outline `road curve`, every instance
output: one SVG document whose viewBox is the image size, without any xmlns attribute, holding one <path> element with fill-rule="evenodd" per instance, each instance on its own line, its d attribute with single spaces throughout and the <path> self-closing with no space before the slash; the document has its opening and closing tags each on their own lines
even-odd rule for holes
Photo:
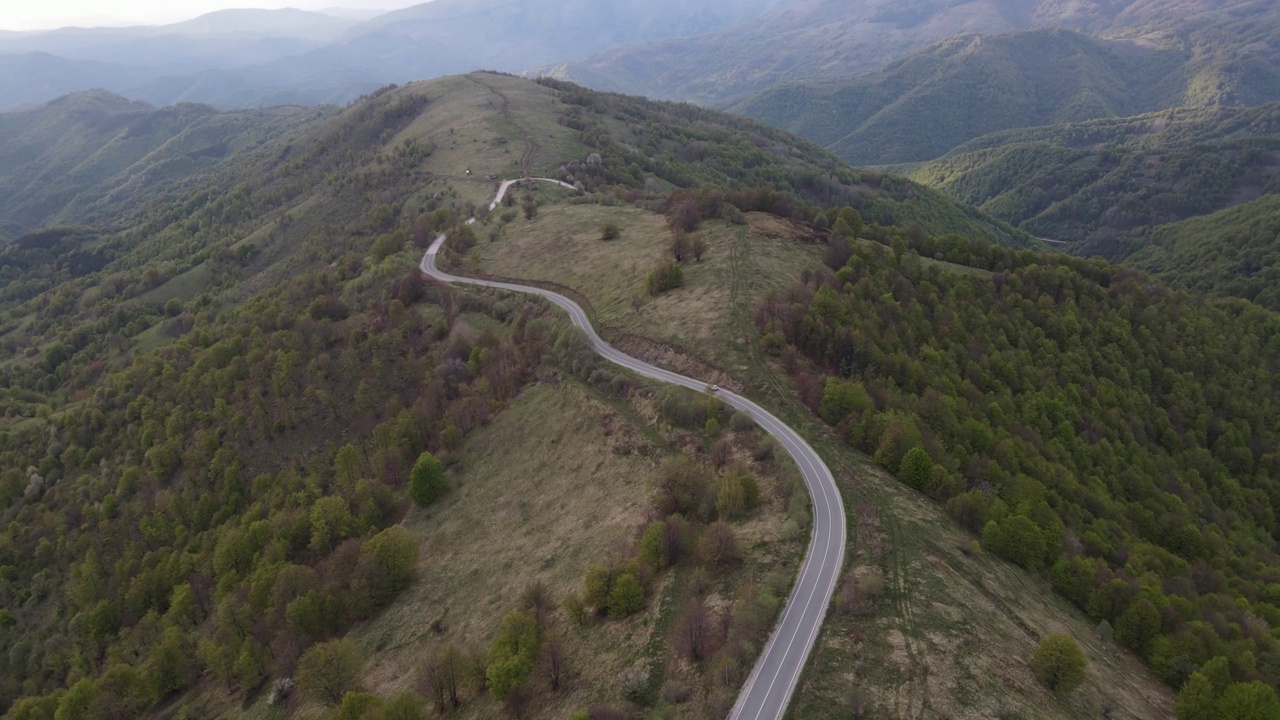
<svg viewBox="0 0 1280 720">
<path fill-rule="evenodd" d="M 740 395 L 722 389 L 715 392 L 721 401 L 749 416 L 783 446 L 793 458 L 802 475 L 812 501 L 813 525 L 808 551 L 780 619 L 729 715 L 730 720 L 781 720 L 816 640 L 841 571 L 846 541 L 846 523 L 843 503 L 831 472 L 819 456 L 800 435 L 764 408 Z M 447 237 L 440 235 L 429 248 L 420 265 L 422 272 L 443 282 L 470 284 L 541 296 L 565 310 L 575 326 L 582 330 L 597 353 L 610 361 L 643 376 L 705 393 L 708 383 L 659 368 L 620 352 L 601 338 L 580 306 L 565 296 L 540 288 L 454 276 L 438 269 L 435 258 Z M 504 183 L 494 203 L 495 207 L 511 184 Z"/>
</svg>

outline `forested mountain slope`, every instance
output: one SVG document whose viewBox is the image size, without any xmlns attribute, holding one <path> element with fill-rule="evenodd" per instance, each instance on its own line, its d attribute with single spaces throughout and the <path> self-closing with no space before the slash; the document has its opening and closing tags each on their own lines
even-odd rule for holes
<svg viewBox="0 0 1280 720">
<path fill-rule="evenodd" d="M 72 96 L 27 115 L 0 116 L 15 129 L 40 112 L 57 121 L 47 134 L 23 129 L 3 170 L 6 183 L 53 164 L 79 180 L 75 194 L 57 185 L 21 184 L 32 224 L 90 220 L 95 224 L 33 228 L 0 251 L 0 662 L 0 696 L 15 718 L 57 707 L 61 717 L 134 717 L 183 692 L 207 693 L 236 705 L 297 670 L 302 654 L 376 615 L 413 582 L 416 544 L 397 523 L 408 510 L 405 484 L 420 452 L 448 454 L 516 397 L 545 364 L 595 383 L 592 363 L 539 305 L 512 306 L 426 287 L 416 267 L 423 246 L 442 230 L 474 240 L 463 220 L 487 206 L 495 185 L 484 176 L 552 175 L 619 202 L 660 205 L 673 188 L 716 185 L 743 206 L 816 222 L 826 205 L 855 203 L 875 221 L 1025 243 L 1027 237 L 905 179 L 854 170 L 814 146 L 758 123 L 713 112 L 482 73 L 381 90 L 338 112 L 217 113 L 202 107 L 152 111 L 103 94 Z M 228 151 L 205 164 L 199 137 L 174 119 L 197 117 L 193 127 L 238 127 L 222 137 Z M 758 616 L 748 637 L 766 630 L 772 593 L 743 601 Z M 135 203 L 105 192 L 118 178 L 140 181 Z M 186 173 L 163 171 L 168 157 L 192 160 Z M 81 150 L 80 134 L 102 141 L 100 154 Z M 97 201 L 84 214 L 76 193 Z"/>
<path fill-rule="evenodd" d="M 1280 709 L 1273 690 L 1280 681 L 1280 598 L 1276 597 L 1280 453 L 1280 364 L 1280 315 L 1242 300 L 1210 300 L 1171 290 L 1130 270 L 1063 256 L 1008 251 L 955 238 L 916 239 L 890 232 L 874 243 L 855 244 L 847 262 L 763 301 L 756 316 L 760 331 L 793 373 L 803 396 L 842 438 L 945 506 L 952 517 L 980 538 L 982 548 L 1045 575 L 1058 591 L 1099 623 L 1099 632 L 1142 655 L 1165 681 L 1183 689 L 1178 718 L 1273 717 Z M 961 273 L 935 259 L 971 268 Z"/>
<path fill-rule="evenodd" d="M 158 109 L 98 90 L 76 94 L 36 108 L 0 115 L 0 214 L 9 235 L 49 225 L 100 222 L 134 208 L 159 191 L 172 192 L 176 186 L 204 178 L 306 122 L 325 115 L 325 111 L 296 108 L 220 113 L 206 106 L 186 105 Z"/>
<path fill-rule="evenodd" d="M 1063 30 L 1042 30 L 991 37 L 963 36 L 949 39 L 892 64 L 881 71 L 815 85 L 782 85 L 738 106 L 740 111 L 815 140 L 855 164 L 887 164 L 931 160 L 974 138 L 1003 130 L 1100 118 L 1128 116 L 1170 107 L 1222 105 L 1255 105 L 1280 99 L 1280 24 L 1234 25 L 1199 31 L 1186 38 L 1102 40 Z M 1238 31 L 1243 35 L 1228 45 L 1218 45 L 1219 35 Z"/>
<path fill-rule="evenodd" d="M 1041 28 L 1069 29 L 1104 37 L 1140 39 L 1143 44 L 1179 43 L 1189 32 L 1209 26 L 1229 27 L 1212 41 L 1225 48 L 1254 29 L 1240 20 L 1256 23 L 1260 17 L 1274 24 L 1276 8 L 1265 0 L 1178 0 L 1173 2 L 1142 0 L 1063 2 L 1051 0 L 1024 2 L 981 0 L 959 3 L 925 0 L 906 3 L 884 0 L 851 3 L 832 0 L 798 0 L 758 20 L 742 22 L 698 37 L 610 50 L 585 59 L 538 70 L 545 73 L 604 89 L 725 106 L 737 103 L 774 86 L 867 73 L 951 36 L 977 33 L 989 35 Z M 1255 69 L 1237 65 L 1231 72 L 1251 72 Z M 1212 48 L 1203 55 L 1216 55 Z"/>
<path fill-rule="evenodd" d="M 1146 270 L 1175 286 L 1199 292 L 1230 295 L 1245 298 L 1273 310 L 1280 310 L 1280 192 L 1273 190 L 1266 195 L 1248 203 L 1212 214 L 1158 227 L 1149 241 L 1126 259 L 1126 263 Z"/>
<path fill-rule="evenodd" d="M 1073 243 L 1073 251 L 1122 259 L 1151 240 L 1153 228 L 1241 204 L 1280 190 L 1280 105 L 1272 103 L 1251 108 L 1223 107 L 1178 109 L 1137 116 L 1011 130 L 970 140 L 938 160 L 899 169 L 915 179 L 975 205 L 1035 235 Z"/>
</svg>

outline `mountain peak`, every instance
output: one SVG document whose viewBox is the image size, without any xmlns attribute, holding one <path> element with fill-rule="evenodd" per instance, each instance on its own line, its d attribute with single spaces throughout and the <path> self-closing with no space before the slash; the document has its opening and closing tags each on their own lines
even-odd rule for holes
<svg viewBox="0 0 1280 720">
<path fill-rule="evenodd" d="M 146 103 L 131 100 L 111 91 L 103 89 L 91 89 L 71 93 L 49 102 L 45 107 L 52 110 L 78 111 L 82 112 L 86 111 L 99 113 L 105 115 L 140 112 L 154 109 Z"/>
</svg>

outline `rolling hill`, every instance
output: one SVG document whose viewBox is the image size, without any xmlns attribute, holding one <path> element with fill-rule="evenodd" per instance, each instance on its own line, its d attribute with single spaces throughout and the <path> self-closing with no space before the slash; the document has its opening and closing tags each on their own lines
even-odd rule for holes
<svg viewBox="0 0 1280 720">
<path fill-rule="evenodd" d="M 1231 207 L 1280 190 L 1280 104 L 1272 103 L 1255 107 L 1182 108 L 1137 116 L 1011 130 L 971 139 L 935 161 L 897 168 L 917 181 L 942 189 L 1035 235 L 1072 243 L 1073 251 L 1121 259 L 1141 247 L 1151 237 L 1153 228 Z"/>
<path fill-rule="evenodd" d="M 738 107 L 741 112 L 806 136 L 856 164 L 889 164 L 931 160 L 974 138 L 1003 130 L 1100 118 L 1129 116 L 1172 107 L 1226 105 L 1255 105 L 1280 99 L 1280 58 L 1274 51 L 1245 49 L 1249 38 L 1240 38 L 1237 54 L 1209 59 L 1210 31 L 1187 42 L 1175 41 L 1152 47 L 1136 40 L 1106 41 L 1064 30 L 1042 30 L 991 37 L 967 36 L 952 38 L 892 64 L 881 71 L 823 84 L 779 86 Z M 1254 30 L 1261 48 L 1277 47 L 1265 38 L 1280 36 L 1280 25 L 1270 30 Z"/>
<path fill-rule="evenodd" d="M 558 693 L 539 669 L 522 711 L 553 718 L 596 705 L 693 717 L 720 716 L 764 639 L 803 542 L 808 510 L 776 448 L 704 398 L 671 395 L 597 363 L 544 304 L 424 284 L 416 269 L 422 245 L 446 229 L 462 264 L 485 261 L 524 233 L 554 244 L 554 253 L 526 247 L 544 267 L 625 271 L 623 250 L 653 263 L 696 235 L 709 244 L 705 262 L 686 261 L 687 286 L 634 307 L 611 291 L 590 304 L 628 324 L 621 341 L 682 363 L 679 345 L 727 362 L 723 372 L 752 378 L 803 427 L 815 427 L 783 371 L 761 353 L 754 312 L 768 290 L 827 274 L 828 239 L 820 227 L 847 228 L 859 206 L 869 235 L 921 238 L 953 232 L 1017 243 L 1025 237 L 908 180 L 852 169 L 817 147 L 761 123 L 701 109 L 485 72 L 381 90 L 348 107 L 314 115 L 279 133 L 271 116 L 187 108 L 209 125 L 242 120 L 245 149 L 148 193 L 137 205 L 97 203 L 93 226 L 45 226 L 0 249 L 0 688 L 12 717 L 76 713 L 310 716 L 330 712 L 308 669 L 319 652 L 371 661 L 354 672 L 368 697 L 339 684 L 336 700 L 370 708 L 426 705 L 436 661 L 500 667 L 505 628 L 533 625 L 565 642 L 575 681 Z M 983 608 L 981 623 L 954 630 L 966 642 L 1000 637 L 999 650 L 936 655 L 949 668 L 996 668 L 990 687 L 1014 683 L 1023 690 L 1011 706 L 1028 710 L 1050 698 L 1024 666 L 1005 657 L 1034 643 L 1025 616 L 1002 605 L 1016 595 L 1043 620 L 1087 632 L 1092 623 L 994 557 L 963 560 L 939 510 L 919 498 L 880 505 L 923 514 L 934 529 L 892 556 L 915 567 L 944 544 L 943 555 L 999 590 L 960 594 Z M 70 133 L 105 138 L 99 157 L 76 155 L 74 138 L 24 136 L 30 153 L 95 168 L 129 167 L 131 136 L 157 154 L 186 135 L 167 131 L 173 114 L 95 92 L 40 108 Z M 1113 672 L 1082 695 L 1159 717 L 1172 700 L 1131 658 L 1097 647 L 1089 655 Z M 436 506 L 412 507 L 406 484 L 424 451 L 443 459 L 453 483 Z M 586 190 L 523 187 L 508 206 L 464 222 L 493 196 L 493 180 L 527 174 L 557 177 Z M 698 620 L 702 606 L 718 618 L 716 648 L 704 657 L 672 640 L 671 629 Z M 490 685 L 462 684 L 460 717 L 491 717 L 503 711 Z M 849 487 L 902 490 L 885 474 L 855 485 L 867 461 L 848 448 L 833 448 Z M 17 157 L 0 174 L 32 174 L 30 158 Z M 672 225 L 682 207 L 697 212 L 691 231 Z M 599 239 L 608 222 L 619 225 L 618 244 Z M 614 509 L 604 519 L 567 502 Z M 876 677 L 874 687 L 894 688 L 892 673 Z M 672 489 L 656 497 L 645 476 Z M 996 694 L 982 708 L 1012 707 Z M 893 638 L 898 627 L 860 632 Z M 931 625 L 960 609 L 928 614 Z M 899 567 L 884 576 L 913 583 Z M 967 689 L 946 699 L 961 708 Z"/>
<path fill-rule="evenodd" d="M 1168 42 L 1205 26 L 1233 26 L 1220 40 L 1231 44 L 1231 34 L 1249 30 L 1248 25 L 1236 25 L 1241 19 L 1276 18 L 1274 5 L 1263 0 L 1180 0 L 1172 3 L 1140 0 L 1064 2 L 1057 0 L 1022 2 L 986 0 L 958 3 L 935 0 L 846 2 L 832 0 L 797 0 L 759 19 L 741 22 L 701 36 L 610 50 L 582 60 L 540 68 L 539 72 L 609 90 L 723 106 L 737 105 L 775 86 L 842 77 L 874 71 L 935 43 L 957 35 L 976 34 L 989 35 L 1041 28 L 1071 29 L 1099 37 L 1133 39 L 1145 44 Z"/>
<path fill-rule="evenodd" d="M 320 111 L 298 108 L 220 113 L 207 106 L 181 105 L 160 110 L 102 91 L 73 94 L 37 108 L 0 114 L 0 187 L 0 213 L 14 234 L 51 225 L 94 224 L 116 219 L 156 195 L 206 179 L 235 160 L 255 152 L 274 139 L 324 114 Z"/>
<path fill-rule="evenodd" d="M 1266 195 L 1244 204 L 1207 215 L 1158 227 L 1147 242 L 1126 258 L 1126 262 L 1153 274 L 1172 285 L 1198 292 L 1241 297 L 1273 310 L 1280 310 L 1280 191 L 1273 190 Z"/>
</svg>

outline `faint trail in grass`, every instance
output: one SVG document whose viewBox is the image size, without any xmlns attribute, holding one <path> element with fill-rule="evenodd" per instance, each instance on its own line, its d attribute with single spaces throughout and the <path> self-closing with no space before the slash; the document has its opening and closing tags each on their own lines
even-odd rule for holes
<svg viewBox="0 0 1280 720">
<path fill-rule="evenodd" d="M 755 328 L 753 308 L 750 303 L 749 280 L 753 275 L 754 266 L 751 261 L 751 248 L 752 238 L 745 228 L 739 231 L 738 237 L 731 247 L 731 302 L 734 309 L 735 329 L 743 335 L 749 361 L 752 366 L 750 371 L 774 399 L 787 405 L 792 399 L 785 385 L 770 366 L 760 343 L 759 334 Z"/>
<path fill-rule="evenodd" d="M 526 179 L 532 176 L 533 162 L 540 151 L 540 147 L 531 134 L 512 118 L 509 99 L 504 93 L 473 75 L 467 76 L 475 83 L 484 87 L 501 99 L 500 112 L 505 121 L 520 135 L 525 145 L 525 149 L 521 158 L 521 166 L 523 175 Z"/>
</svg>

